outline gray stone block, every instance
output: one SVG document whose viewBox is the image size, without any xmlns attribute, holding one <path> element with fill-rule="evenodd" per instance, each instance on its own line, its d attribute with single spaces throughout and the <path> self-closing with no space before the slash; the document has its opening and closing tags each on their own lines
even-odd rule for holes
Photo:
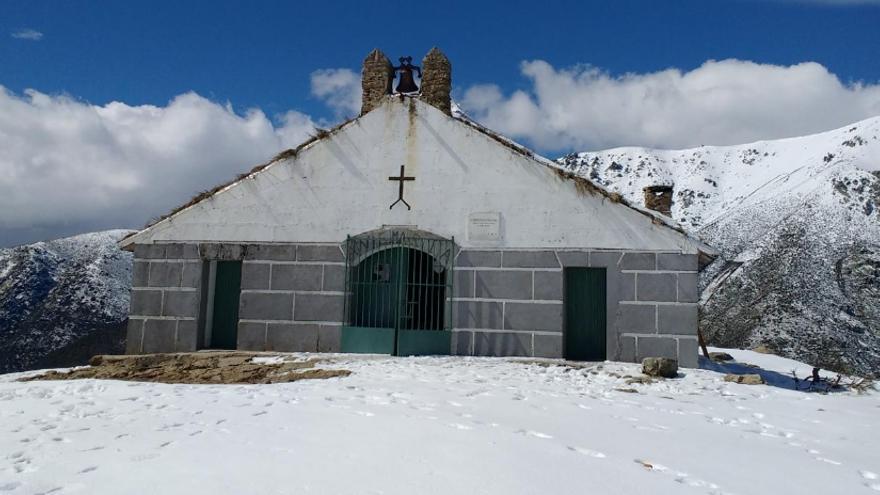
<svg viewBox="0 0 880 495">
<path fill-rule="evenodd" d="M 244 259 L 249 260 L 272 261 L 296 261 L 296 244 L 250 244 L 245 246 Z"/>
<path fill-rule="evenodd" d="M 619 266 L 621 270 L 656 270 L 656 257 L 654 253 L 625 252 L 623 257 L 620 261 Z"/>
<path fill-rule="evenodd" d="M 510 299 L 527 300 L 532 299 L 532 271 L 485 270 L 485 271 L 475 271 L 475 296 L 479 298 L 502 299 Z"/>
<path fill-rule="evenodd" d="M 530 333 L 475 332 L 473 355 L 480 356 L 532 356 L 531 335 Z"/>
<path fill-rule="evenodd" d="M 451 344 L 451 354 L 456 355 L 472 355 L 473 353 L 472 348 L 473 332 L 467 331 L 456 331 L 452 333 Z"/>
<path fill-rule="evenodd" d="M 134 260 L 132 267 L 132 287 L 148 287 L 149 269 L 149 261 Z"/>
<path fill-rule="evenodd" d="M 697 338 L 678 338 L 678 360 L 681 367 L 690 368 L 698 368 L 698 357 L 699 350 Z"/>
<path fill-rule="evenodd" d="M 297 265 L 275 264 L 272 267 L 271 280 L 271 290 L 289 290 L 320 291 L 322 286 L 323 269 L 321 265 Z"/>
<path fill-rule="evenodd" d="M 313 324 L 268 323 L 266 346 L 266 351 L 297 352 L 316 352 L 318 348 L 319 325 Z"/>
<path fill-rule="evenodd" d="M 639 336 L 637 339 L 637 352 L 636 361 L 639 362 L 645 358 L 650 357 L 663 357 L 677 359 L 677 343 L 675 338 L 669 337 L 645 337 Z"/>
<path fill-rule="evenodd" d="M 341 352 L 341 326 L 333 325 L 321 325 L 318 334 L 317 348 L 318 352 Z"/>
<path fill-rule="evenodd" d="M 455 327 L 464 329 L 471 328 L 498 329 L 503 328 L 502 313 L 502 302 L 455 301 L 454 306 L 454 315 Z"/>
<path fill-rule="evenodd" d="M 455 262 L 455 266 L 460 267 L 487 267 L 494 268 L 501 267 L 501 258 L 502 256 L 500 251 L 468 251 L 462 250 L 456 258 Z"/>
<path fill-rule="evenodd" d="M 657 256 L 657 270 L 680 271 L 698 271 L 698 256 L 694 254 L 659 253 Z"/>
<path fill-rule="evenodd" d="M 144 320 L 138 319 L 129 319 L 127 327 L 126 341 L 125 354 L 141 354 L 141 347 L 143 332 Z"/>
<path fill-rule="evenodd" d="M 242 292 L 240 302 L 240 318 L 244 319 L 265 320 L 289 320 L 292 318 L 293 298 L 292 294 L 286 293 L 254 292 Z"/>
<path fill-rule="evenodd" d="M 534 291 L 533 298 L 536 300 L 557 300 L 561 301 L 563 298 L 563 272 L 559 271 L 534 271 Z"/>
<path fill-rule="evenodd" d="M 619 273 L 619 276 L 614 279 L 606 278 L 613 299 L 620 301 L 636 301 L 636 281 L 636 273 Z"/>
<path fill-rule="evenodd" d="M 561 267 L 554 251 L 504 251 L 502 254 L 502 266 L 513 268 L 558 268 Z"/>
<path fill-rule="evenodd" d="M 618 355 L 614 358 L 618 361 L 627 362 L 636 362 L 636 337 L 632 336 L 619 336 L 618 345 Z"/>
<path fill-rule="evenodd" d="M 231 261 L 242 260 L 244 255 L 244 246 L 240 244 L 226 243 L 203 243 L 199 245 L 199 252 L 202 259 L 214 260 Z"/>
<path fill-rule="evenodd" d="M 338 291 L 340 292 L 345 290 L 345 273 L 346 267 L 343 265 L 323 265 L 323 291 Z"/>
<path fill-rule="evenodd" d="M 699 275 L 696 273 L 678 273 L 678 302 L 698 302 L 700 297 L 699 288 Z"/>
<path fill-rule="evenodd" d="M 171 260 L 175 260 L 198 259 L 198 244 L 172 243 L 164 243 L 165 251 L 165 259 Z"/>
<path fill-rule="evenodd" d="M 341 262 L 345 259 L 339 245 L 301 245 L 297 245 L 297 261 L 314 261 Z"/>
<path fill-rule="evenodd" d="M 618 251 L 591 251 L 589 258 L 589 267 L 604 267 L 617 269 L 622 253 Z"/>
<path fill-rule="evenodd" d="M 545 335 L 535 334 L 533 337 L 534 348 L 533 353 L 535 357 L 554 358 L 563 358 L 563 339 L 562 335 Z"/>
<path fill-rule="evenodd" d="M 142 353 L 155 353 L 174 352 L 175 346 L 176 320 L 165 320 L 147 319 L 144 324 Z"/>
<path fill-rule="evenodd" d="M 238 322 L 237 341 L 236 347 L 238 350 L 257 351 L 261 351 L 266 350 L 266 323 L 248 322 Z"/>
<path fill-rule="evenodd" d="M 161 244 L 136 244 L 134 247 L 134 258 L 141 259 L 165 259 L 165 246 Z"/>
<path fill-rule="evenodd" d="M 636 277 L 637 285 L 637 300 L 642 301 L 675 302 L 677 295 L 677 275 L 673 273 L 654 273 L 646 272 L 644 273 L 638 273 Z"/>
<path fill-rule="evenodd" d="M 474 297 L 474 284 L 475 276 L 473 270 L 454 270 L 454 285 L 453 289 L 455 293 L 455 297 L 466 298 Z"/>
<path fill-rule="evenodd" d="M 178 261 L 152 261 L 150 264 L 150 278 L 148 284 L 151 287 L 180 287 L 180 281 L 183 274 L 183 264 Z"/>
<path fill-rule="evenodd" d="M 556 254 L 559 261 L 563 267 L 589 267 L 589 253 L 585 251 L 557 251 Z"/>
<path fill-rule="evenodd" d="M 617 325 L 619 332 L 638 333 L 656 333 L 656 305 L 651 305 L 619 304 L 619 314 L 617 320 Z"/>
<path fill-rule="evenodd" d="M 344 297 L 340 295 L 309 294 L 304 293 L 295 295 L 295 304 L 294 319 L 298 321 L 316 321 L 339 322 L 343 321 Z"/>
<path fill-rule="evenodd" d="M 695 304 L 683 304 L 679 305 L 662 305 L 658 306 L 658 332 L 662 334 L 693 335 L 697 335 L 698 313 L 698 306 Z"/>
<path fill-rule="evenodd" d="M 174 261 L 166 262 L 157 262 L 155 261 L 150 263 L 148 286 L 153 287 L 180 287 L 183 266 L 181 262 Z"/>
<path fill-rule="evenodd" d="M 242 263 L 241 286 L 242 290 L 264 290 L 270 288 L 270 265 L 267 263 L 254 263 L 246 261 Z"/>
<path fill-rule="evenodd" d="M 196 288 L 200 287 L 202 278 L 203 262 L 199 261 L 183 262 L 181 281 L 181 287 Z"/>
<path fill-rule="evenodd" d="M 562 325 L 563 304 L 512 303 L 505 303 L 504 312 L 504 329 L 509 330 L 518 330 L 562 332 Z"/>
<path fill-rule="evenodd" d="M 196 320 L 179 320 L 177 326 L 176 341 L 175 352 L 194 352 L 197 350 L 198 336 L 198 326 Z"/>
<path fill-rule="evenodd" d="M 198 291 L 165 290 L 162 316 L 179 317 L 190 317 L 194 318 L 198 316 L 199 312 L 200 299 Z"/>
<path fill-rule="evenodd" d="M 183 250 L 181 258 L 191 260 L 196 260 L 200 259 L 199 245 L 195 243 L 188 243 L 183 245 Z"/>
<path fill-rule="evenodd" d="M 154 289 L 133 289 L 131 293 L 130 314 L 136 316 L 160 316 L 162 308 L 162 291 Z"/>
</svg>

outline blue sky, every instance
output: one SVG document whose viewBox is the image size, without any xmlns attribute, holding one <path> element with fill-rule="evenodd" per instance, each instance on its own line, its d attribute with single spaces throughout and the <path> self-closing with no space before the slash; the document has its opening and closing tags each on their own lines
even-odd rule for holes
<svg viewBox="0 0 880 495">
<path fill-rule="evenodd" d="M 376 46 L 392 58 L 411 54 L 417 62 L 434 44 L 443 49 L 453 63 L 453 96 L 470 117 L 553 158 L 571 152 L 631 145 L 664 148 L 735 144 L 821 132 L 880 115 L 880 0 L 620 0 L 599 2 L 507 1 L 434 2 L 152 1 L 148 2 L 7 0 L 0 4 L 0 247 L 106 228 L 137 228 L 200 191 L 227 180 L 307 138 L 313 131 L 357 114 L 360 100 L 360 62 Z"/>
<path fill-rule="evenodd" d="M 116 99 L 132 104 L 164 104 L 177 94 L 191 90 L 213 99 L 232 102 L 236 107 L 261 107 L 268 115 L 293 109 L 320 116 L 330 115 L 325 105 L 310 96 L 308 73 L 326 67 L 358 68 L 360 60 L 372 47 L 379 47 L 392 57 L 411 53 L 417 60 L 433 45 L 439 45 L 454 63 L 457 89 L 475 83 L 493 83 L 508 91 L 528 85 L 518 69 L 521 60 L 541 59 L 560 67 L 587 63 L 614 73 L 648 72 L 671 67 L 691 70 L 709 59 L 733 58 L 783 65 L 816 60 L 844 80 L 880 81 L 880 7 L 875 3 L 733 0 L 564 2 L 504 1 L 478 2 L 404 2 L 178 1 L 126 2 L 122 1 L 4 1 L 0 32 L 11 33 L 28 28 L 44 34 L 39 41 L 0 37 L 0 83 L 17 93 L 29 87 L 50 93 L 63 92 L 99 105 Z"/>
</svg>

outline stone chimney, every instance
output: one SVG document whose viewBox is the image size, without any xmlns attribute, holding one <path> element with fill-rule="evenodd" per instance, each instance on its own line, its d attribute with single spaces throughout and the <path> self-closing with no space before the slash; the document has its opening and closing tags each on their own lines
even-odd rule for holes
<svg viewBox="0 0 880 495">
<path fill-rule="evenodd" d="M 656 211 L 666 216 L 671 216 L 671 212 L 673 188 L 673 185 L 656 185 L 643 188 L 645 208 Z"/>
<path fill-rule="evenodd" d="M 437 47 L 433 47 L 428 53 L 422 61 L 422 67 L 423 73 L 421 81 L 421 99 L 425 102 L 439 109 L 445 113 L 451 116 L 451 65 L 447 57 Z"/>
<path fill-rule="evenodd" d="M 393 67 L 388 58 L 378 49 L 373 49 L 364 60 L 362 70 L 362 104 L 361 115 L 363 115 L 380 105 L 384 97 L 392 93 Z"/>
</svg>

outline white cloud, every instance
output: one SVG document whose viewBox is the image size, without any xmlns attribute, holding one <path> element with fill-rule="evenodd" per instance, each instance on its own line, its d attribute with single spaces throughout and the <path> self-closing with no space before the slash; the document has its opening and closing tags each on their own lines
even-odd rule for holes
<svg viewBox="0 0 880 495">
<path fill-rule="evenodd" d="M 589 66 L 559 69 L 542 60 L 523 62 L 521 72 L 531 81 L 531 88 L 506 95 L 495 85 L 481 85 L 467 88 L 460 103 L 473 117 L 490 127 L 543 149 L 556 151 L 585 150 L 630 145 L 676 148 L 713 144 L 719 145 L 795 136 L 827 130 L 880 114 L 880 84 L 843 83 L 822 65 L 810 62 L 789 66 L 768 65 L 736 60 L 710 61 L 689 72 L 671 69 L 650 73 L 615 76 Z"/>
<path fill-rule="evenodd" d="M 253 165 L 267 160 L 284 148 L 294 146 L 305 140 L 315 127 L 307 115 L 292 111 L 280 116 L 281 125 L 277 127 L 259 110 L 249 110 L 242 115 L 235 113 L 230 105 L 224 106 L 193 93 L 180 94 L 165 106 L 132 106 L 118 102 L 97 106 L 62 96 L 50 96 L 31 89 L 17 96 L 0 85 L 0 246 L 23 241 L 34 235 L 53 237 L 53 233 L 67 233 L 82 224 L 83 228 L 138 227 L 150 218 L 164 213 L 199 191 L 230 179 Z"/>
<path fill-rule="evenodd" d="M 361 76 L 350 69 L 345 68 L 320 69 L 311 73 L 311 91 L 312 95 L 322 100 L 334 110 L 337 118 L 347 118 L 359 114 L 361 106 Z"/>
<path fill-rule="evenodd" d="M 32 29 L 20 29 L 22 30 L 15 31 L 11 33 L 11 36 L 16 39 L 21 39 L 25 40 L 38 41 L 43 38 L 43 33 Z"/>
</svg>

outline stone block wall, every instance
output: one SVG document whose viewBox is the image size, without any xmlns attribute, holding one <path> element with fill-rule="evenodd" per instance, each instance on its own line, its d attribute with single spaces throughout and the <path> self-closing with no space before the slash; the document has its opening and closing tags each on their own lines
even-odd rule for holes
<svg viewBox="0 0 880 495">
<path fill-rule="evenodd" d="M 503 251 L 499 250 L 464 250 L 456 257 L 453 306 L 453 353 L 465 355 L 500 355 L 546 357 L 563 357 L 564 351 L 563 269 L 567 267 L 606 267 L 607 295 L 607 357 L 612 360 L 637 361 L 650 356 L 675 357 L 683 366 L 692 367 L 697 364 L 697 256 L 674 253 L 569 250 Z"/>
<path fill-rule="evenodd" d="M 462 250 L 455 259 L 452 307 L 452 353 L 468 355 L 559 357 L 564 356 L 564 267 L 603 267 L 607 269 L 607 357 L 612 360 L 637 361 L 650 356 L 677 357 L 683 366 L 697 366 L 697 256 L 672 253 L 570 250 Z M 336 244 L 161 244 L 136 246 L 127 353 L 193 351 L 201 347 L 200 312 L 207 260 L 242 260 L 241 298 L 239 308 L 238 348 L 242 350 L 339 352 L 340 332 L 344 318 L 345 262 L 341 247 Z"/>
<path fill-rule="evenodd" d="M 130 354 L 143 353 L 196 351 L 198 344 L 198 322 L 201 294 L 200 290 L 203 265 L 197 245 L 190 244 L 135 245 L 129 324 L 127 336 L 126 352 Z"/>
<path fill-rule="evenodd" d="M 345 267 L 344 256 L 339 244 L 289 244 L 285 245 L 250 245 L 243 257 L 241 295 L 238 334 L 238 349 L 259 351 L 281 351 L 340 352 L 340 330 L 344 314 Z"/>
<path fill-rule="evenodd" d="M 333 244 L 293 244 L 281 245 L 200 243 L 196 244 L 159 244 L 135 246 L 130 314 L 126 350 L 129 354 L 163 352 L 189 352 L 204 347 L 201 309 L 208 262 L 212 260 L 242 260 L 242 271 L 237 348 L 245 350 L 338 352 L 340 328 L 343 316 L 343 296 L 345 277 L 345 264 L 340 246 Z"/>
</svg>

